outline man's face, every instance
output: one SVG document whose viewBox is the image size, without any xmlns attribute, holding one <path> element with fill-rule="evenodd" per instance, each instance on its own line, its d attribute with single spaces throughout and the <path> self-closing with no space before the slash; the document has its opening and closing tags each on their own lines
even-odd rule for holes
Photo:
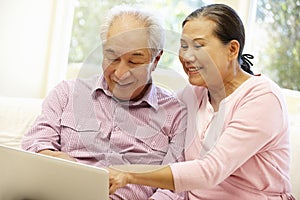
<svg viewBox="0 0 300 200">
<path fill-rule="evenodd" d="M 104 76 L 110 90 L 116 98 L 126 101 L 129 100 L 135 100 L 141 98 L 144 94 L 147 88 L 146 85 L 151 80 L 151 73 L 157 64 L 152 62 L 151 53 L 148 42 L 149 38 L 147 29 L 142 29 L 142 25 L 133 20 L 121 20 L 116 20 L 109 29 L 107 39 L 103 46 L 103 66 Z"/>
</svg>

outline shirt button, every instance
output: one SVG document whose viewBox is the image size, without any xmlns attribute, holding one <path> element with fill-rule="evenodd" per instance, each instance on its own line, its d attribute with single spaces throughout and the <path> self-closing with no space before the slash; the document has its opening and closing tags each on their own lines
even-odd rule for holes
<svg viewBox="0 0 300 200">
<path fill-rule="evenodd" d="M 120 131 L 120 129 L 117 125 L 114 129 L 116 130 L 114 131 Z"/>
</svg>

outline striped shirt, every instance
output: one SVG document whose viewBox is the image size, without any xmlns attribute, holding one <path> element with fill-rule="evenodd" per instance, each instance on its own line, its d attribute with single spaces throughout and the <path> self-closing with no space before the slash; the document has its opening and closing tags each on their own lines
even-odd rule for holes
<svg viewBox="0 0 300 200">
<path fill-rule="evenodd" d="M 96 76 L 88 79 L 78 79 L 71 81 L 64 81 L 57 85 L 44 100 L 41 114 L 37 119 L 34 125 L 24 137 L 22 143 L 22 148 L 29 151 L 36 152 L 47 149 L 66 152 L 73 157 L 79 162 L 100 167 L 106 167 L 111 165 L 128 164 L 166 164 L 183 160 L 183 155 L 184 141 L 186 129 L 186 119 L 187 115 L 185 106 L 171 94 L 164 90 L 151 84 L 143 98 L 137 101 L 129 101 L 123 102 L 119 101 L 113 97 L 111 92 L 107 89 L 107 85 L 103 77 Z M 110 196 L 113 200 L 120 199 L 128 200 L 157 199 L 183 199 L 182 195 L 165 190 L 157 189 L 145 186 L 129 185 L 124 188 L 117 190 L 115 194 Z"/>
</svg>

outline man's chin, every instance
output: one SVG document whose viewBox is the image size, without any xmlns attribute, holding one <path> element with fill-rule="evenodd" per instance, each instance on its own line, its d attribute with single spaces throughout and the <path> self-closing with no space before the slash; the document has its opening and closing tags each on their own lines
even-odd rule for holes
<svg viewBox="0 0 300 200">
<path fill-rule="evenodd" d="M 114 90 L 116 91 L 112 92 L 114 98 L 119 101 L 130 101 L 132 99 L 133 93 L 134 92 L 122 90 L 118 91 Z"/>
<path fill-rule="evenodd" d="M 115 95 L 113 96 L 116 100 L 121 101 L 130 101 L 131 97 L 123 96 Z"/>
<path fill-rule="evenodd" d="M 114 97 L 120 101 L 136 101 L 142 98 L 148 89 L 148 87 L 151 85 L 147 85 L 143 87 L 132 87 L 127 89 L 116 87 L 114 89 L 112 93 Z"/>
</svg>

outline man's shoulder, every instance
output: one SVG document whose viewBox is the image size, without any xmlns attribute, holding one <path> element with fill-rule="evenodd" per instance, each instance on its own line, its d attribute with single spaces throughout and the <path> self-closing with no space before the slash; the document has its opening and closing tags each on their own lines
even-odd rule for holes
<svg viewBox="0 0 300 200">
<path fill-rule="evenodd" d="M 61 93 L 74 94 L 79 93 L 77 94 L 81 94 L 86 93 L 91 94 L 92 90 L 94 90 L 98 80 L 99 80 L 99 76 L 92 76 L 94 77 L 84 78 L 80 78 L 65 80 L 63 80 L 59 83 L 58 83 L 54 89 L 55 90 Z"/>
<path fill-rule="evenodd" d="M 100 78 L 99 76 L 90 76 L 92 77 L 84 78 L 78 78 L 71 80 L 66 80 L 64 84 L 68 85 L 68 87 L 72 88 L 75 92 L 78 91 L 82 91 L 82 90 L 86 91 L 90 91 L 94 90 Z"/>
<path fill-rule="evenodd" d="M 171 91 L 167 89 L 158 86 L 154 86 L 156 90 L 155 96 L 156 95 L 158 100 L 158 104 L 164 104 L 168 103 L 169 104 L 180 105 L 184 107 L 186 107 L 185 106 L 181 100 L 178 97 L 175 91 Z"/>
<path fill-rule="evenodd" d="M 164 99 L 166 98 L 172 100 L 170 99 L 178 100 L 176 93 L 165 88 L 159 87 L 161 86 L 154 85 L 156 91 L 155 95 L 157 95 L 157 98 L 160 99 Z"/>
</svg>

